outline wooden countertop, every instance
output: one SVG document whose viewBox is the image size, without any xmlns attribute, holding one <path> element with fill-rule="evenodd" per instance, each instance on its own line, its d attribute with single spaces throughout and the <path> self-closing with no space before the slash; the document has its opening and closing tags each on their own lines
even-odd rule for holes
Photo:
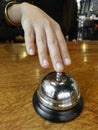
<svg viewBox="0 0 98 130">
<path fill-rule="evenodd" d="M 40 65 L 38 59 L 37 54 L 34 56 L 30 56 L 26 53 L 24 44 L 0 44 L 0 130 L 98 130 L 98 42 L 82 41 L 84 42 L 72 43 L 68 43 L 68 46 L 69 50 L 72 60 L 72 64 L 64 69 L 64 71 L 72 75 L 77 82 L 82 96 L 84 101 L 84 105 L 83 110 L 79 117 L 72 121 L 67 123 L 52 123 L 41 118 L 35 111 L 32 104 L 32 98 L 35 91 L 38 87 L 43 77 L 53 70 L 52 66 L 51 65 L 49 69 L 43 69 Z"/>
</svg>

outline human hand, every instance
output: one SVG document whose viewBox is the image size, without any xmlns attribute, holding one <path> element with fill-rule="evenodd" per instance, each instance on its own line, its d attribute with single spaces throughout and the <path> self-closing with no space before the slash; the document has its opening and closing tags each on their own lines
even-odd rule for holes
<svg viewBox="0 0 98 130">
<path fill-rule="evenodd" d="M 59 25 L 50 17 L 47 14 L 37 7 L 33 5 L 27 3 L 23 3 L 21 7 L 22 7 L 21 10 L 22 17 L 21 18 L 21 23 L 24 31 L 25 43 L 27 51 L 30 55 L 34 55 L 35 53 L 35 44 L 37 47 L 39 59 L 41 66 L 45 68 L 49 67 L 48 55 L 48 51 L 49 52 L 53 67 L 54 67 L 55 71 L 60 72 L 62 72 L 64 68 L 64 65 L 68 65 L 71 64 L 71 60 L 69 55 L 66 43 L 64 37 L 62 33 Z M 33 42 L 36 41 L 36 44 Z"/>
</svg>

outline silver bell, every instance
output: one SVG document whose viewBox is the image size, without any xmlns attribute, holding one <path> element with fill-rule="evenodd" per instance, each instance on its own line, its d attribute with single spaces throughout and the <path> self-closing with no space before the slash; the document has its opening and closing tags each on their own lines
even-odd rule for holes
<svg viewBox="0 0 98 130">
<path fill-rule="evenodd" d="M 40 116 L 47 120 L 54 122 L 65 122 L 70 121 L 76 118 L 81 113 L 83 104 L 83 101 L 81 97 L 80 92 L 77 85 L 76 81 L 68 74 L 64 73 L 65 72 L 60 73 L 54 72 L 52 72 L 43 78 L 43 79 L 39 87 L 36 91 L 33 98 L 33 104 L 36 111 Z"/>
</svg>

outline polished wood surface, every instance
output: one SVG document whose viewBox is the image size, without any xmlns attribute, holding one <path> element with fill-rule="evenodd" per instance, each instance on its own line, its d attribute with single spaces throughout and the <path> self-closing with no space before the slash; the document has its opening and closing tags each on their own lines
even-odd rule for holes
<svg viewBox="0 0 98 130">
<path fill-rule="evenodd" d="M 41 118 L 35 111 L 32 104 L 32 98 L 35 91 L 38 87 L 43 77 L 53 70 L 52 66 L 51 65 L 49 69 L 43 69 L 40 65 L 38 59 L 37 54 L 34 56 L 29 56 L 26 52 L 24 44 L 0 44 L 0 130 L 98 130 L 98 42 L 82 41 L 84 42 L 72 43 L 68 43 L 68 46 L 69 50 L 72 60 L 72 64 L 63 70 L 71 75 L 72 75 L 77 82 L 82 96 L 84 101 L 84 105 L 83 110 L 79 117 L 72 121 L 67 123 L 52 123 Z"/>
</svg>

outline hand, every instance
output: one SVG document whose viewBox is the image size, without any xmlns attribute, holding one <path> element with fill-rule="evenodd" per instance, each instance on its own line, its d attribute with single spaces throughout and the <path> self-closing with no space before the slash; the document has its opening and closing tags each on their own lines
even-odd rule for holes
<svg viewBox="0 0 98 130">
<path fill-rule="evenodd" d="M 37 7 L 33 5 L 27 3 L 23 3 L 21 7 L 21 23 L 24 30 L 24 34 L 26 47 L 27 51 L 30 55 L 34 55 L 35 53 L 35 45 L 37 46 L 38 53 L 39 59 L 41 66 L 45 68 L 49 67 L 48 55 L 48 51 L 49 52 L 52 63 L 55 70 L 55 71 L 60 72 L 62 72 L 64 68 L 64 65 L 68 65 L 71 64 L 71 60 L 69 55 L 67 47 L 63 34 L 62 34 L 60 26 L 50 17 L 47 14 Z M 36 41 L 36 45 L 35 43 L 34 45 L 34 41 Z"/>
</svg>

